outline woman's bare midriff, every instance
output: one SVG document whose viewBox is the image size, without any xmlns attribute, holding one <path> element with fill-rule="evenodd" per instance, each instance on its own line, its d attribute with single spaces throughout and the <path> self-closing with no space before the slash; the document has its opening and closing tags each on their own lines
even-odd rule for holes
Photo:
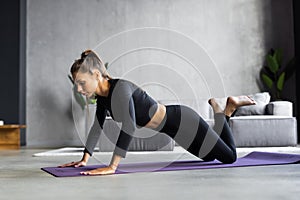
<svg viewBox="0 0 300 200">
<path fill-rule="evenodd" d="M 165 105 L 161 104 L 158 104 L 158 107 L 155 113 L 151 119 L 146 125 L 145 127 L 153 129 L 157 128 L 161 123 L 162 122 L 164 118 L 166 113 L 166 109 Z"/>
</svg>

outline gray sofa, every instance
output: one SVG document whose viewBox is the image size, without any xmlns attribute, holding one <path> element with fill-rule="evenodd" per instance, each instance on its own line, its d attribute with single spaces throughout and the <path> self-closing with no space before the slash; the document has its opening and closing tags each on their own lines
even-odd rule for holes
<svg viewBox="0 0 300 200">
<path fill-rule="evenodd" d="M 292 103 L 287 101 L 277 101 L 268 103 L 265 108 L 265 113 L 261 115 L 256 115 L 240 116 L 232 117 L 229 122 L 230 126 L 232 129 L 236 144 L 239 147 L 280 146 L 297 146 L 297 125 L 296 118 L 292 114 Z"/>
</svg>

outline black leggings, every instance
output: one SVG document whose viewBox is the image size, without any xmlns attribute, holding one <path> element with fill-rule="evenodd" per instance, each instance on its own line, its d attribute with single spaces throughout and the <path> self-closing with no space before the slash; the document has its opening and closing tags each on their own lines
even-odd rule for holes
<svg viewBox="0 0 300 200">
<path fill-rule="evenodd" d="M 228 119 L 224 114 L 220 113 L 216 113 L 214 117 L 215 119 L 215 124 L 213 129 L 205 122 L 201 116 L 192 109 L 186 106 L 178 105 L 170 105 L 166 107 L 166 114 L 164 119 L 160 126 L 156 130 L 162 133 L 166 134 L 172 138 L 181 146 L 189 152 L 194 155 L 206 161 L 210 161 L 216 159 L 224 163 L 231 163 L 235 162 L 237 158 L 235 145 L 231 130 L 228 124 Z"/>
</svg>

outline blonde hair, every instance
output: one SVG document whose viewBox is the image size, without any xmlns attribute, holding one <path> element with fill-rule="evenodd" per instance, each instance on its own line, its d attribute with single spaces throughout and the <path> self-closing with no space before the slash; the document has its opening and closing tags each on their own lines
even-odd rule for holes
<svg viewBox="0 0 300 200">
<path fill-rule="evenodd" d="M 113 78 L 109 75 L 103 62 L 97 54 L 97 53 L 89 49 L 81 53 L 81 57 L 80 59 L 76 59 L 72 65 L 70 71 L 73 77 L 74 77 L 75 74 L 79 72 L 83 73 L 87 73 L 88 72 L 92 74 L 94 69 L 98 69 L 104 78 L 111 79 Z"/>
</svg>

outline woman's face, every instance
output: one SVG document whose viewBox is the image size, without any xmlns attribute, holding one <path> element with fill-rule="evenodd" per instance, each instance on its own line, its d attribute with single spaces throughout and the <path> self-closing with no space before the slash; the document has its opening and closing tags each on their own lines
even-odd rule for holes
<svg viewBox="0 0 300 200">
<path fill-rule="evenodd" d="M 73 75 L 74 82 L 77 88 L 77 91 L 83 95 L 89 97 L 90 97 L 95 94 L 96 90 L 98 86 L 98 77 L 96 73 L 91 74 L 87 72 L 88 73 L 77 72 L 77 73 Z"/>
</svg>

